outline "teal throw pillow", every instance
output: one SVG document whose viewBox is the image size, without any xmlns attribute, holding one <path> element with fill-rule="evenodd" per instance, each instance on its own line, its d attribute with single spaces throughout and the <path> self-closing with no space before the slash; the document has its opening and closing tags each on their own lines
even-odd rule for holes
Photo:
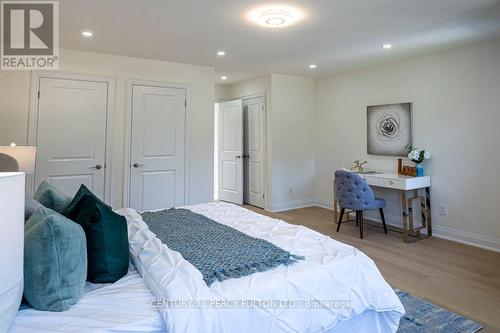
<svg viewBox="0 0 500 333">
<path fill-rule="evenodd" d="M 68 205 L 62 214 L 74 221 L 78 216 L 83 206 L 84 200 L 89 200 L 88 204 L 92 203 L 93 204 L 100 204 L 106 206 L 108 206 L 91 192 L 86 186 L 82 184 L 77 192 L 74 197 Z"/>
<path fill-rule="evenodd" d="M 43 181 L 39 186 L 33 196 L 33 199 L 42 204 L 42 205 L 59 213 L 62 213 L 66 208 L 70 202 L 71 198 L 67 196 L 47 181 Z"/>
<path fill-rule="evenodd" d="M 35 309 L 45 311 L 66 311 L 81 298 L 87 274 L 87 255 L 85 235 L 81 226 L 50 209 L 44 207 L 36 210 L 30 217 L 25 226 L 24 263 L 24 298 Z"/>
<path fill-rule="evenodd" d="M 122 277 L 127 274 L 129 262 L 129 248 L 127 228 L 127 223 L 124 217 L 114 212 L 107 206 L 103 204 L 95 204 L 94 199 L 89 196 L 84 196 L 80 212 L 75 222 L 81 225 L 85 233 L 87 242 L 88 271 L 87 276 L 87 280 L 95 283 L 113 283 Z"/>
</svg>

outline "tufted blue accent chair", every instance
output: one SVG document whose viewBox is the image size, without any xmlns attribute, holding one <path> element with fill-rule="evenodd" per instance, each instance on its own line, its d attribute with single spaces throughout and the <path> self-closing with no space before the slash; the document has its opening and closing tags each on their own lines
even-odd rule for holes
<svg viewBox="0 0 500 333">
<path fill-rule="evenodd" d="M 380 213 L 385 233 L 387 233 L 387 229 L 384 216 L 383 209 L 385 206 L 385 200 L 376 198 L 373 191 L 364 179 L 359 175 L 357 173 L 344 170 L 337 170 L 335 173 L 335 188 L 337 201 L 341 209 L 340 215 L 337 228 L 337 232 L 339 231 L 345 209 L 349 209 L 356 212 L 356 223 L 360 228 L 360 238 L 363 239 L 363 210 L 373 210 L 378 209 Z"/>
</svg>

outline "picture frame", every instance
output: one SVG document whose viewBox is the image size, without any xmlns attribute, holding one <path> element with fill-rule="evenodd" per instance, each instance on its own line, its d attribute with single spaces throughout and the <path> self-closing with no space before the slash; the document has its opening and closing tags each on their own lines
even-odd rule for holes
<svg viewBox="0 0 500 333">
<path fill-rule="evenodd" d="M 401 103 L 378 105 L 367 106 L 367 153 L 371 155 L 400 156 L 406 156 L 413 146 L 412 115 L 412 103 L 408 102 L 406 103 Z"/>
</svg>

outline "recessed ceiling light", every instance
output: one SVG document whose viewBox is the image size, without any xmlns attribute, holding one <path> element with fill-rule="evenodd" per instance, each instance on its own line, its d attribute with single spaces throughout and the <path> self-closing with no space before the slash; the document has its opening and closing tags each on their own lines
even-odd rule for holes
<svg viewBox="0 0 500 333">
<path fill-rule="evenodd" d="M 225 80 L 228 78 L 225 76 L 221 76 L 220 78 L 221 80 Z"/>
<path fill-rule="evenodd" d="M 218 52 L 217 50 L 217 55 L 220 56 L 225 56 L 225 54 L 226 54 L 224 50 L 219 50 Z"/>
<path fill-rule="evenodd" d="M 270 28 L 282 28 L 293 24 L 303 19 L 305 15 L 303 11 L 295 7 L 287 5 L 269 5 L 256 8 L 252 10 L 248 13 L 248 18 L 253 22 L 259 25 Z"/>
<path fill-rule="evenodd" d="M 93 37 L 93 33 L 90 31 L 82 31 L 82 33 L 81 33 L 83 37 L 88 37 L 86 38 Z"/>
<path fill-rule="evenodd" d="M 382 47 L 384 49 L 391 49 L 392 48 L 392 44 L 383 44 Z"/>
<path fill-rule="evenodd" d="M 316 64 L 312 64 L 310 65 L 309 66 L 310 69 L 314 69 L 318 66 Z"/>
</svg>

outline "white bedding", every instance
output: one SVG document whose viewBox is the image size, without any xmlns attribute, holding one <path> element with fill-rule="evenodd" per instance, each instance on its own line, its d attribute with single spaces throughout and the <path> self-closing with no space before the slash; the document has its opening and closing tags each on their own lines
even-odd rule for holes
<svg viewBox="0 0 500 333">
<path fill-rule="evenodd" d="M 123 209 L 118 212 L 126 217 L 128 222 L 131 255 L 146 284 L 158 300 L 180 301 L 159 309 L 170 333 L 185 332 L 215 332 L 219 333 L 272 332 L 396 332 L 400 318 L 404 313 L 404 308 L 392 289 L 385 281 L 371 259 L 358 250 L 305 227 L 293 225 L 255 213 L 243 208 L 225 203 L 210 203 L 185 207 L 255 237 L 264 239 L 294 254 L 305 256 L 305 260 L 289 266 L 280 266 L 274 269 L 240 278 L 213 283 L 210 288 L 203 281 L 201 273 L 177 252 L 169 249 L 149 230 L 139 214 L 132 209 Z M 295 307 L 288 308 L 266 304 L 252 303 L 255 307 L 249 308 L 239 306 L 222 310 L 217 307 L 222 306 L 221 300 L 290 300 L 295 301 Z M 303 307 L 300 303 L 315 300 L 324 302 L 320 308 Z M 182 301 L 194 301 L 203 303 L 202 308 L 180 303 Z"/>
<path fill-rule="evenodd" d="M 86 284 L 84 294 L 81 300 L 67 311 L 63 312 L 54 312 L 38 311 L 31 308 L 18 311 L 17 315 L 9 332 L 16 333 L 69 332 L 73 333 L 82 332 L 88 333 L 115 332 L 165 332 L 165 326 L 159 312 L 151 306 L 154 297 L 132 264 L 127 275 L 113 284 Z"/>
</svg>

